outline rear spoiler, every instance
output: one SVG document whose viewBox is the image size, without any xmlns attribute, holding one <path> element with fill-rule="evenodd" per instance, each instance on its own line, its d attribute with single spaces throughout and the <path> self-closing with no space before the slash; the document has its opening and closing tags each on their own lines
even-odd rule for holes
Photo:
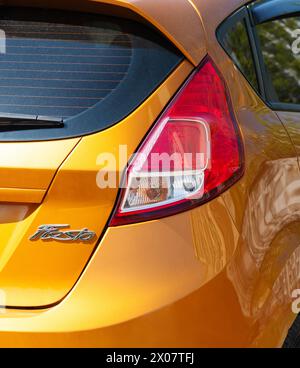
<svg viewBox="0 0 300 368">
<path fill-rule="evenodd" d="M 44 8 L 51 8 L 101 13 L 129 18 L 152 24 L 156 28 L 166 36 L 184 55 L 193 65 L 198 65 L 206 53 L 206 48 L 205 35 L 200 16 L 197 9 L 192 0 L 165 0 L 161 1 L 147 0 L 0 0 L 0 5 L 15 6 L 24 6 Z"/>
</svg>

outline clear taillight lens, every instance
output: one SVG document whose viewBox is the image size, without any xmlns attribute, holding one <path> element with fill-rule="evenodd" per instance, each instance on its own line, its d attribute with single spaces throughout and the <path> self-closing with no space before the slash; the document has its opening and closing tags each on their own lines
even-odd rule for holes
<svg viewBox="0 0 300 368">
<path fill-rule="evenodd" d="M 229 98 L 223 81 L 211 60 L 207 58 L 205 62 L 195 71 L 164 112 L 144 141 L 139 150 L 132 160 L 127 169 L 125 177 L 125 189 L 122 189 L 120 199 L 110 225 L 113 226 L 154 219 L 174 214 L 197 206 L 215 197 L 225 190 L 238 180 L 243 175 L 243 152 L 239 130 L 232 113 Z"/>
</svg>

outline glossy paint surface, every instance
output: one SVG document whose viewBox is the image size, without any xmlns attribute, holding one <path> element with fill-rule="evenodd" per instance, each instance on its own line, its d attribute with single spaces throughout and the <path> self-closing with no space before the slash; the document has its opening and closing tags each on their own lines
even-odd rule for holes
<svg viewBox="0 0 300 368">
<path fill-rule="evenodd" d="M 159 2 L 151 0 L 66 0 L 62 1 L 58 0 L 3 0 L 1 4 L 6 5 L 33 6 L 40 7 L 64 9 L 72 9 L 82 11 L 102 12 L 111 13 L 100 5 L 111 5 L 119 7 L 121 9 L 127 9 L 137 14 L 153 25 L 169 38 L 188 59 L 196 66 L 202 59 L 205 52 L 205 36 L 201 19 L 199 15 L 198 10 L 192 0 L 178 0 L 175 2 L 172 0 L 164 0 Z"/>
<path fill-rule="evenodd" d="M 100 236 L 113 209 L 118 191 L 117 187 L 112 189 L 100 189 L 97 185 L 97 176 L 102 164 L 98 159 L 99 153 L 116 154 L 117 170 L 122 171 L 127 162 L 119 162 L 118 146 L 127 144 L 128 159 L 157 116 L 171 97 L 189 74 L 192 68 L 188 62 L 184 62 L 155 93 L 131 115 L 121 123 L 100 133 L 82 138 L 76 148 L 65 160 L 57 172 L 43 201 L 42 205 L 29 205 L 30 201 L 24 197 L 25 204 L 18 206 L 20 201 L 16 193 L 6 191 L 3 195 L 7 200 L 14 199 L 13 203 L 2 203 L 3 219 L 1 225 L 0 286 L 6 295 L 6 305 L 13 307 L 38 307 L 47 306 L 60 301 L 70 290 L 80 275 L 97 244 Z M 68 242 L 46 241 L 39 239 L 33 241 L 29 238 L 44 224 L 69 224 L 71 230 L 80 230 L 85 228 L 97 234 L 90 242 Z M 29 169 L 19 161 L 18 171 L 26 178 L 34 173 L 35 168 Z M 48 143 L 53 144 L 53 142 L 45 142 L 45 171 L 52 161 L 47 156 Z M 5 221 L 4 212 L 15 212 L 15 219 Z M 29 156 L 28 161 L 33 166 L 42 156 Z M 59 141 L 67 150 L 69 141 Z M 20 143 L 20 152 L 22 153 L 22 143 Z M 58 149 L 52 159 L 59 153 Z M 36 144 L 32 143 L 32 151 Z M 7 149 L 11 147 L 8 142 Z M 115 168 L 107 168 L 115 171 Z M 14 194 L 15 198 L 10 198 Z"/>
<path fill-rule="evenodd" d="M 184 62 L 150 98 L 133 114 L 116 126 L 98 134 L 83 138 L 59 170 L 41 206 L 30 204 L 0 204 L 0 221 L 5 223 L 5 230 L 1 238 L 11 247 L 5 247 L 0 258 L 0 282 L 6 281 L 10 304 L 27 302 L 34 307 L 62 301 L 54 306 L 40 310 L 5 310 L 0 316 L 0 346 L 90 346 L 113 347 L 145 346 L 266 347 L 278 347 L 282 345 L 288 329 L 296 316 L 292 310 L 292 291 L 300 287 L 299 273 L 300 247 L 300 191 L 298 115 L 272 112 L 260 99 L 217 42 L 215 31 L 220 22 L 245 2 L 237 0 L 212 0 L 176 1 L 178 11 L 166 16 L 166 8 L 149 0 L 121 1 L 143 14 L 171 38 L 175 38 L 190 61 L 196 64 L 209 54 L 225 79 L 231 97 L 233 108 L 243 139 L 246 169 L 244 177 L 220 197 L 194 210 L 156 221 L 106 229 L 98 246 L 94 243 L 64 247 L 53 243 L 31 245 L 25 240 L 41 223 L 66 222 L 77 228 L 87 226 L 96 232 L 99 237 L 111 212 L 117 194 L 116 190 L 101 190 L 95 187 L 95 176 L 98 170 L 97 155 L 105 151 L 117 153 L 117 144 L 129 144 L 129 154 L 135 150 L 168 101 L 193 69 L 189 61 Z M 191 10 L 203 33 L 201 51 L 192 52 L 199 32 L 180 25 L 174 26 L 181 12 Z M 27 273 L 18 279 L 15 270 L 26 267 Z M 13 262 L 6 262 L 12 253 L 15 257 Z M 89 257 L 95 247 L 95 252 L 88 263 Z M 9 288 L 12 282 L 19 287 Z"/>
</svg>

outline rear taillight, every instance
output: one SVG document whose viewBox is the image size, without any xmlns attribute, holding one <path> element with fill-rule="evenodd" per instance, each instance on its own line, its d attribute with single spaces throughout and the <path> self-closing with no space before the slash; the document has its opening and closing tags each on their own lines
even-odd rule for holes
<svg viewBox="0 0 300 368">
<path fill-rule="evenodd" d="M 160 218 L 174 214 L 193 208 L 206 202 L 223 192 L 239 179 L 243 173 L 243 151 L 240 134 L 235 120 L 231 111 L 231 106 L 225 85 L 212 61 L 208 57 L 205 62 L 194 72 L 167 108 L 143 142 L 138 152 L 133 158 L 126 171 L 124 188 L 121 192 L 120 199 L 110 225 L 114 226 Z"/>
</svg>

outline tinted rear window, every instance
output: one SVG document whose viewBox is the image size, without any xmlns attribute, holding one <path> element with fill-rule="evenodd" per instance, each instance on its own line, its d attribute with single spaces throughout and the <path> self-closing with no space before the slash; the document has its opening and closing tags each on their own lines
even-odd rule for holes
<svg viewBox="0 0 300 368">
<path fill-rule="evenodd" d="M 77 16 L 77 25 L 68 24 L 66 17 L 60 15 L 60 21 L 55 16 L 55 21 L 48 16 L 43 20 L 41 15 L 38 22 L 29 17 L 25 20 L 8 19 L 0 20 L 0 29 L 3 42 L 0 57 L 0 108 L 2 112 L 31 114 L 36 115 L 48 115 L 65 118 L 74 116 L 101 101 L 110 93 L 117 88 L 128 72 L 132 57 L 132 48 L 130 36 L 122 30 L 120 26 L 111 22 L 89 20 L 85 17 Z"/>
<path fill-rule="evenodd" d="M 155 31 L 141 24 L 126 20 L 98 15 L 57 11 L 19 8 L 1 8 L 0 19 L 0 117 L 9 114 L 22 114 L 26 117 L 53 118 L 64 121 L 64 128 L 20 131 L 0 132 L 0 140 L 22 140 L 51 139 L 82 135 L 102 130 L 120 121 L 131 112 L 158 87 L 183 58 L 177 50 L 162 36 Z"/>
</svg>

